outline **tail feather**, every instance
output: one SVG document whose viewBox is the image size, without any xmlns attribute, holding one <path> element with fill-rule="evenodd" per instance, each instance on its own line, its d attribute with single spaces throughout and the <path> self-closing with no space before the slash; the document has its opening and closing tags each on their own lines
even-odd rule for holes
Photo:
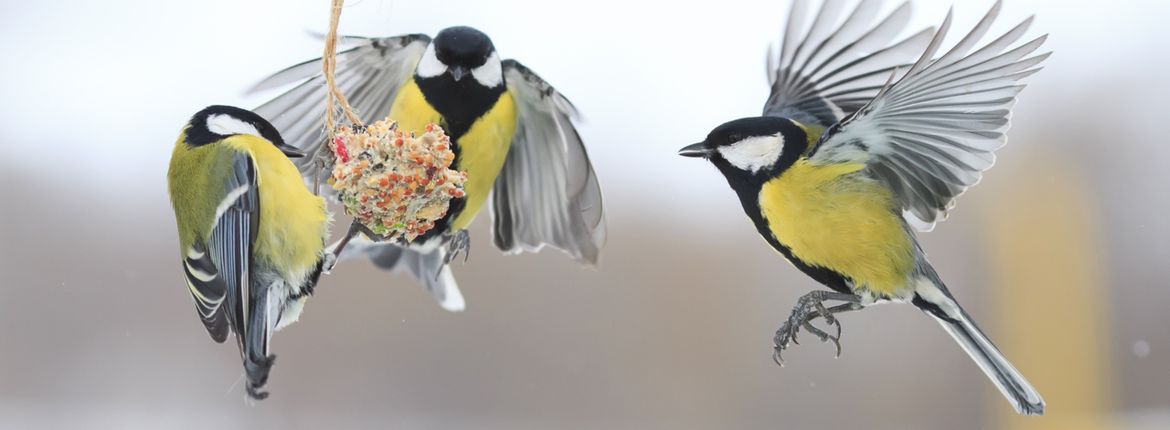
<svg viewBox="0 0 1170 430">
<path fill-rule="evenodd" d="M 250 397 L 259 400 L 268 398 L 268 392 L 262 391 L 268 379 L 275 357 L 269 354 L 269 345 L 272 331 L 276 325 L 276 320 L 279 316 L 279 308 L 273 306 L 277 303 L 273 297 L 276 289 L 262 278 L 256 282 L 251 282 L 248 303 L 247 327 L 244 333 L 244 345 L 243 354 L 245 371 L 247 378 L 246 390 Z"/>
<path fill-rule="evenodd" d="M 441 246 L 428 250 L 418 250 L 390 244 L 375 243 L 367 239 L 358 237 L 352 240 L 338 258 L 342 260 L 361 255 L 367 255 L 375 265 L 385 270 L 407 272 L 420 281 L 423 285 L 435 298 L 443 309 L 453 312 L 465 310 L 465 302 L 452 271 L 445 263 L 446 250 Z"/>
<path fill-rule="evenodd" d="M 930 315 L 955 339 L 1012 405 L 1018 413 L 1026 415 L 1043 415 L 1045 407 L 1045 403 L 1037 391 L 986 336 L 939 282 L 933 282 L 924 279 L 917 288 L 913 303 Z"/>
</svg>

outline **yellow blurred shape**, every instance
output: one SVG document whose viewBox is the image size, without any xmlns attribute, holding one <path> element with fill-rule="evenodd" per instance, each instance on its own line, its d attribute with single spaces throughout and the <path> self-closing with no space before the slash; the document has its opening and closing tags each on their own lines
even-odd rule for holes
<svg viewBox="0 0 1170 430">
<path fill-rule="evenodd" d="M 991 192 L 995 200 L 985 215 L 987 244 L 993 284 L 991 301 L 995 323 L 992 338 L 1014 364 L 1042 394 L 1048 406 L 1044 417 L 1027 417 L 1016 415 L 989 383 L 986 391 L 999 418 L 997 429 L 1056 429 L 1067 430 L 1112 428 L 1107 415 L 1113 400 L 1108 352 L 1108 297 L 1105 282 L 1103 246 L 1098 233 L 1103 230 L 1096 212 L 1099 201 L 1084 175 L 1058 155 L 1034 151 L 1023 155 L 1026 161 L 1014 164 L 1028 170 L 996 171 L 999 176 L 1018 179 Z"/>
</svg>

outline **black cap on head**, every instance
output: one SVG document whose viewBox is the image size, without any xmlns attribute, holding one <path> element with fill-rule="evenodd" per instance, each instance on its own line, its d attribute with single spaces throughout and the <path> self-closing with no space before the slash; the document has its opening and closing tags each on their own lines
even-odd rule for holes
<svg viewBox="0 0 1170 430">
<path fill-rule="evenodd" d="M 775 135 L 779 133 L 787 134 L 797 128 L 790 120 L 784 118 L 763 116 L 765 117 L 755 117 L 743 118 L 727 122 L 713 129 L 708 135 L 705 141 L 709 148 L 715 149 L 720 146 L 729 145 L 750 137 L 766 136 Z"/>
<path fill-rule="evenodd" d="M 708 159 L 734 183 L 747 183 L 770 177 L 792 165 L 807 149 L 807 136 L 804 130 L 793 121 L 785 118 L 773 117 L 749 117 L 735 120 L 722 124 L 711 131 L 704 141 L 682 148 L 678 155 Z M 749 146 L 743 147 L 735 145 L 742 142 Z M 752 140 L 752 138 L 765 138 L 761 140 Z"/>
<path fill-rule="evenodd" d="M 458 66 L 471 69 L 484 65 L 494 50 L 494 45 L 487 35 L 473 28 L 465 26 L 448 27 L 439 32 L 433 41 L 437 58 L 444 64 L 451 66 Z"/>
<path fill-rule="evenodd" d="M 254 112 L 236 107 L 221 105 L 212 105 L 196 113 L 189 122 L 189 126 L 186 130 L 186 143 L 191 146 L 196 147 L 213 143 L 221 140 L 229 136 L 241 134 L 250 134 L 266 139 L 288 156 L 293 158 L 305 156 L 302 152 L 285 143 L 277 129 L 268 121 Z"/>
</svg>

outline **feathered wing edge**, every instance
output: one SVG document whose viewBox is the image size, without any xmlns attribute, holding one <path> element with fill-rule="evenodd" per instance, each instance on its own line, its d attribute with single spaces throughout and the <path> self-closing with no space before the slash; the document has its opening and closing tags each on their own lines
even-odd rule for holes
<svg viewBox="0 0 1170 430">
<path fill-rule="evenodd" d="M 930 230 L 936 221 L 943 219 L 957 196 L 980 180 L 983 172 L 994 164 L 994 151 L 1003 146 L 1010 123 L 1010 112 L 1018 94 L 1025 87 L 1017 81 L 1037 72 L 1050 53 L 1028 56 L 1042 45 L 1047 36 L 1041 36 L 1015 48 L 1009 49 L 1025 33 L 1033 20 L 1029 18 L 978 50 L 971 51 L 987 32 L 999 12 L 1001 5 L 998 1 L 969 34 L 939 58 L 934 59 L 953 20 L 950 12 L 921 56 L 905 73 L 884 88 L 868 104 L 833 127 L 823 136 L 811 158 L 819 163 L 858 162 L 867 164 L 869 172 L 889 185 L 904 209 L 906 220 L 920 230 Z"/>
<path fill-rule="evenodd" d="M 417 63 L 430 42 L 430 37 L 422 33 L 383 38 L 369 38 L 347 37 L 342 40 L 356 45 L 337 54 L 335 81 L 361 120 L 368 123 L 385 118 L 400 87 L 411 78 Z M 325 80 L 321 72 L 321 58 L 316 58 L 289 67 L 257 83 L 250 91 L 257 91 L 299 82 L 296 86 L 253 110 L 271 122 L 282 134 L 287 142 L 310 155 L 293 161 L 303 174 L 314 184 L 319 178 L 310 177 L 315 173 L 324 173 L 326 169 L 316 169 L 314 163 L 325 139 L 323 116 L 326 100 Z"/>
<path fill-rule="evenodd" d="M 808 5 L 805 1 L 794 1 L 790 11 L 778 61 L 770 48 L 766 59 L 771 94 L 764 108 L 764 115 L 786 117 L 811 125 L 828 127 L 860 108 L 877 94 L 889 73 L 908 64 L 925 48 L 933 29 L 925 29 L 899 41 L 893 41 L 908 25 L 911 13 L 910 2 L 903 3 L 884 18 L 874 23 L 880 4 L 878 0 L 863 0 L 841 21 L 843 2 L 829 1 L 823 2 L 807 31 L 803 33 Z"/>
<path fill-rule="evenodd" d="M 505 163 L 495 183 L 492 198 L 495 245 L 504 252 L 536 251 L 545 245 L 550 245 L 585 263 L 596 265 L 606 238 L 606 227 L 600 186 L 582 140 L 573 123 L 578 114 L 570 102 L 536 74 L 515 60 L 507 60 L 503 63 L 507 84 L 517 104 L 517 129 Z"/>
</svg>

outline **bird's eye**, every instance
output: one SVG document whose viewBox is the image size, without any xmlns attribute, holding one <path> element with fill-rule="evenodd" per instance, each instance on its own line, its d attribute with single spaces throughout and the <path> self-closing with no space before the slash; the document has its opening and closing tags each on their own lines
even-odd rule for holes
<svg viewBox="0 0 1170 430">
<path fill-rule="evenodd" d="M 742 140 L 742 135 L 738 133 L 733 133 L 728 135 L 728 142 L 731 143 L 737 142 L 741 140 Z"/>
</svg>

